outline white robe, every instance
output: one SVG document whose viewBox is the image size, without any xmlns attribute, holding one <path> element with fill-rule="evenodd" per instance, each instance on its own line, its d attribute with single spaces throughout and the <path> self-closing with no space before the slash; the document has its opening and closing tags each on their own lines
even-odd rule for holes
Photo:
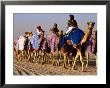
<svg viewBox="0 0 110 88">
<path fill-rule="evenodd" d="M 67 29 L 66 34 L 67 34 L 74 28 L 72 27 L 68 27 L 68 31 Z"/>
<path fill-rule="evenodd" d="M 36 30 L 38 34 L 39 36 L 41 32 L 37 29 Z"/>
<path fill-rule="evenodd" d="M 23 50 L 24 49 L 24 45 L 25 39 L 23 36 L 19 36 L 21 37 L 18 39 L 18 48 L 19 50 Z"/>
<path fill-rule="evenodd" d="M 69 34 L 72 30 L 73 28 L 77 28 L 75 27 L 68 27 L 68 31 L 67 29 L 66 34 Z"/>
</svg>

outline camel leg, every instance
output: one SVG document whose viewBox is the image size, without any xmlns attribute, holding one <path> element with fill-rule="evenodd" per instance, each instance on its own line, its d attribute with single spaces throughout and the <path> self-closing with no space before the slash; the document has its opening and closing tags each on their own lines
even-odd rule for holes
<svg viewBox="0 0 110 88">
<path fill-rule="evenodd" d="M 28 61 L 31 61 L 31 52 L 30 52 L 28 57 Z"/>
<path fill-rule="evenodd" d="M 36 50 L 36 57 L 39 58 L 40 54 L 40 50 Z"/>
<path fill-rule="evenodd" d="M 32 59 L 30 57 L 31 51 L 28 50 L 28 60 Z"/>
<path fill-rule="evenodd" d="M 24 59 L 23 58 L 23 51 L 21 49 L 20 54 L 20 60 Z"/>
<path fill-rule="evenodd" d="M 55 62 L 55 54 L 56 53 L 52 52 L 52 58 L 53 62 L 52 60 L 54 66 Z"/>
<path fill-rule="evenodd" d="M 75 69 L 76 62 L 78 57 L 79 57 L 78 52 L 77 53 L 74 59 L 72 69 Z"/>
<path fill-rule="evenodd" d="M 84 71 L 84 64 L 82 55 L 80 51 L 79 50 L 80 60 L 82 67 L 82 71 Z"/>
<path fill-rule="evenodd" d="M 89 53 L 87 51 L 86 57 L 87 61 L 86 65 L 86 69 L 88 67 L 89 57 Z"/>
<path fill-rule="evenodd" d="M 30 59 L 30 51 L 28 49 L 28 62 Z"/>
<path fill-rule="evenodd" d="M 50 62 L 52 62 L 52 56 L 50 52 L 49 55 Z"/>
<path fill-rule="evenodd" d="M 63 65 L 65 69 L 67 66 L 67 55 L 68 54 L 64 53 L 64 65 Z"/>
<path fill-rule="evenodd" d="M 34 52 L 33 51 L 29 53 L 31 54 L 29 55 L 30 61 L 32 61 L 34 57 Z"/>
<path fill-rule="evenodd" d="M 28 60 L 31 62 L 33 58 L 33 52 L 31 50 L 29 53 Z"/>
<path fill-rule="evenodd" d="M 20 60 L 20 53 L 18 53 L 17 58 L 17 60 Z"/>
<path fill-rule="evenodd" d="M 62 55 L 60 51 L 59 53 L 59 59 L 63 58 L 62 57 Z"/>
<path fill-rule="evenodd" d="M 29 54 L 29 50 L 26 50 L 26 57 L 28 60 Z"/>
<path fill-rule="evenodd" d="M 37 62 L 41 63 L 40 62 L 40 58 L 41 54 L 40 56 L 41 52 L 40 50 L 35 50 L 35 51 L 34 55 L 35 53 L 34 59 L 37 58 Z"/>
<path fill-rule="evenodd" d="M 35 49 L 31 55 L 32 59 L 33 57 L 32 61 L 35 62 L 37 55 L 38 51 L 36 50 Z"/>
<path fill-rule="evenodd" d="M 42 60 L 42 64 L 44 64 L 45 60 L 45 52 L 43 51 L 41 51 L 41 54 L 42 58 L 41 56 Z"/>
<path fill-rule="evenodd" d="M 17 54 L 18 54 L 16 50 L 15 52 L 15 57 L 17 60 Z"/>
<path fill-rule="evenodd" d="M 27 51 L 25 49 L 25 57 L 27 60 Z"/>
<path fill-rule="evenodd" d="M 19 51 L 15 52 L 17 53 L 16 56 L 17 61 L 19 56 Z"/>
<path fill-rule="evenodd" d="M 68 64 L 70 66 L 71 66 L 69 58 L 69 56 L 67 56 Z"/>
<path fill-rule="evenodd" d="M 44 49 L 44 56 L 45 62 L 49 63 L 48 62 L 48 57 L 47 59 L 48 56 L 46 51 Z"/>
<path fill-rule="evenodd" d="M 45 62 L 48 62 L 47 58 L 47 54 L 44 50 L 44 58 Z"/>
<path fill-rule="evenodd" d="M 55 58 L 55 53 L 53 52 L 51 52 L 50 55 L 51 60 L 53 65 L 54 65 L 55 61 L 54 56 Z"/>
<path fill-rule="evenodd" d="M 18 56 L 17 57 L 20 62 L 21 59 L 21 51 L 19 49 Z"/>
<path fill-rule="evenodd" d="M 53 53 L 51 51 L 50 55 L 50 59 L 53 64 Z"/>
<path fill-rule="evenodd" d="M 22 53 L 24 60 L 25 58 L 25 51 L 23 51 L 23 55 Z"/>
<path fill-rule="evenodd" d="M 27 59 L 27 51 L 25 49 L 25 59 Z"/>
<path fill-rule="evenodd" d="M 62 57 L 62 55 L 60 51 L 58 53 L 58 66 L 60 66 L 60 61 Z"/>
<path fill-rule="evenodd" d="M 96 68 L 98 65 L 97 54 L 95 55 L 96 61 Z"/>
<path fill-rule="evenodd" d="M 18 60 L 20 60 L 21 56 L 21 51 L 19 49 L 18 54 Z"/>
<path fill-rule="evenodd" d="M 43 50 L 42 52 L 42 61 L 44 64 L 45 60 L 45 55 Z"/>
</svg>

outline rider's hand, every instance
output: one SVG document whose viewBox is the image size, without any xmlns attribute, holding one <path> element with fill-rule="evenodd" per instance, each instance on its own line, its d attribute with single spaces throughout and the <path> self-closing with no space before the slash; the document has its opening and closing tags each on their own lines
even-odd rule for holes
<svg viewBox="0 0 110 88">
<path fill-rule="evenodd" d="M 82 41 L 80 44 L 82 45 Z"/>
<path fill-rule="evenodd" d="M 76 45 L 73 45 L 74 48 L 76 48 Z"/>
</svg>

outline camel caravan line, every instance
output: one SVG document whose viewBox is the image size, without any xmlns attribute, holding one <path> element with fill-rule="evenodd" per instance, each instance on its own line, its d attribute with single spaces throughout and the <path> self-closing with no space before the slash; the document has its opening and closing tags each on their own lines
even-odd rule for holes
<svg viewBox="0 0 110 88">
<path fill-rule="evenodd" d="M 14 41 L 14 55 L 17 60 L 21 60 L 26 59 L 30 61 L 30 62 L 46 64 L 46 63 L 50 63 L 54 65 L 60 66 L 63 61 L 63 67 L 67 69 L 68 66 L 71 66 L 74 71 L 76 68 L 76 63 L 78 58 L 81 63 L 82 71 L 85 71 L 85 67 L 86 69 L 88 67 L 89 59 L 89 58 L 91 54 L 95 54 L 96 64 L 96 68 L 97 66 L 97 31 L 94 30 L 94 28 L 95 22 L 91 21 L 87 22 L 87 28 L 85 33 L 80 29 L 78 27 L 77 22 L 78 21 L 74 20 L 74 15 L 69 15 L 69 19 L 67 23 L 68 26 L 67 29 L 66 33 L 63 33 L 63 31 L 58 29 L 58 25 L 55 23 L 54 22 L 54 27 L 50 29 L 50 34 L 48 35 L 46 35 L 45 31 L 40 27 L 42 26 L 37 26 L 36 32 L 34 34 L 31 32 L 25 32 L 25 34 L 20 36 L 19 38 Z M 70 54 L 72 58 L 70 62 Z M 85 59 L 86 61 L 86 62 L 84 61 Z"/>
</svg>

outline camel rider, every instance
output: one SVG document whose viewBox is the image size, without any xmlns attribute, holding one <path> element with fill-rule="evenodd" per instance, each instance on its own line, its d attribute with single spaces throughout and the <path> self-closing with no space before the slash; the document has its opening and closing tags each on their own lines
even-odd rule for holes
<svg viewBox="0 0 110 88">
<path fill-rule="evenodd" d="M 33 34 L 33 49 L 38 50 L 40 41 L 39 42 L 40 35 L 43 30 L 42 31 L 41 26 L 37 26 L 36 32 Z"/>
<path fill-rule="evenodd" d="M 71 15 L 69 15 L 69 20 L 74 21 L 74 15 L 69 14 Z"/>
<path fill-rule="evenodd" d="M 38 36 L 40 36 L 40 35 L 43 31 L 44 30 L 40 27 L 42 26 L 37 26 L 36 33 L 37 31 Z"/>
<path fill-rule="evenodd" d="M 74 24 L 75 26 L 76 27 L 77 27 L 77 23 L 75 19 L 74 21 L 74 15 L 71 15 L 70 13 L 68 22 L 68 26 L 67 29 L 68 29 L 65 34 L 68 34 L 72 29 L 73 28 L 69 26 L 69 25 Z"/>
<path fill-rule="evenodd" d="M 42 31 L 44 30 L 40 27 L 42 26 L 38 26 L 36 32 L 37 30 L 37 32 L 39 39 L 39 48 L 41 44 L 43 39 L 42 38 L 42 34 L 43 36 L 45 31 Z"/>
<path fill-rule="evenodd" d="M 59 31 L 57 23 L 54 23 L 54 27 L 52 28 L 53 34 L 54 32 L 57 36 Z"/>
<path fill-rule="evenodd" d="M 68 43 L 68 40 L 70 40 L 73 46 L 74 44 L 75 46 L 79 44 L 81 41 L 84 35 L 84 32 L 80 29 L 78 27 L 76 20 L 69 20 L 68 23 L 68 29 L 65 34 L 67 35 L 65 37 Z"/>
</svg>

